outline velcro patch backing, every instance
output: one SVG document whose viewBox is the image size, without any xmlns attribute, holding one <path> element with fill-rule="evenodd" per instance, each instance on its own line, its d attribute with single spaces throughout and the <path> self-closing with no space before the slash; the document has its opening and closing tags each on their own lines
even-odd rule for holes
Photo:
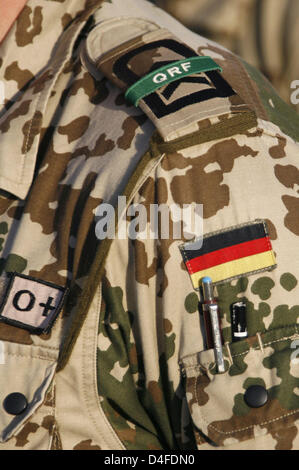
<svg viewBox="0 0 299 470">
<path fill-rule="evenodd" d="M 29 276 L 14 273 L 12 277 L 0 310 L 0 321 L 28 330 L 32 333 L 36 334 L 49 333 L 54 323 L 62 308 L 67 290 L 67 289 L 45 281 L 33 278 Z"/>
<path fill-rule="evenodd" d="M 180 247 L 182 254 L 194 288 L 198 290 L 202 277 L 209 276 L 215 284 L 266 270 L 274 269 L 276 265 L 275 254 L 274 256 L 265 221 L 257 220 L 256 221 L 230 228 L 204 236 L 202 246 L 196 250 L 196 241 L 186 243 Z"/>
</svg>

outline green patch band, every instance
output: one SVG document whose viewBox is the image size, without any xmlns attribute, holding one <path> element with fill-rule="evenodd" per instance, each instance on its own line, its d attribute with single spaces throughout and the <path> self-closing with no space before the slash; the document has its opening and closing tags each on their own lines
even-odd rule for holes
<svg viewBox="0 0 299 470">
<path fill-rule="evenodd" d="M 147 75 L 138 81 L 127 90 L 125 97 L 136 106 L 138 106 L 139 101 L 150 94 L 154 92 L 158 89 L 168 84 L 179 80 L 186 76 L 216 70 L 222 71 L 221 67 L 210 57 L 206 56 L 196 56 L 188 59 L 177 61 L 162 67 Z"/>
</svg>

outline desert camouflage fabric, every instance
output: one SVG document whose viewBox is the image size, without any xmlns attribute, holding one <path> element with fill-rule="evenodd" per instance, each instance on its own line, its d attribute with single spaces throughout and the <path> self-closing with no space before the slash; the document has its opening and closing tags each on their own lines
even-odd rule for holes
<svg viewBox="0 0 299 470">
<path fill-rule="evenodd" d="M 193 33 L 152 4 L 142 0 L 84 1 L 29 0 L 0 48 L 0 79 L 5 85 L 5 102 L 0 115 L 0 233 L 1 237 L 0 318 L 0 449 L 105 450 L 148 450 L 299 449 L 298 283 L 299 265 L 297 258 L 299 229 L 298 184 L 299 117 L 286 105 L 260 73 L 225 49 Z M 214 350 L 206 350 L 198 305 L 198 293 L 194 290 L 179 248 L 187 236 L 174 237 L 179 220 L 170 225 L 169 238 L 128 237 L 99 240 L 100 209 L 109 203 L 116 208 L 121 194 L 126 200 L 126 208 L 142 207 L 148 215 L 152 204 L 178 205 L 202 203 L 204 235 L 260 220 L 267 225 L 278 267 L 216 285 L 224 343 L 225 372 L 219 374 L 215 365 Z M 7 323 L 1 315 L 12 273 L 29 276 L 32 283 L 47 282 L 68 290 L 66 301 L 50 332 L 38 335 L 19 325 Z M 120 82 L 114 65 L 129 53 L 128 76 L 142 76 L 168 62 L 188 57 L 192 55 L 209 55 L 222 67 L 223 73 L 195 76 L 176 87 L 162 88 L 135 107 L 123 98 L 130 81 Z M 232 344 L 230 305 L 239 299 L 247 302 L 248 338 Z M 262 408 L 249 408 L 243 395 L 252 384 L 267 388 L 269 399 Z M 3 406 L 4 399 L 13 392 L 23 393 L 29 404 L 18 416 L 9 415 Z M 134 211 L 123 213 L 118 226 L 132 222 Z M 185 99 L 195 93 L 199 99 L 194 103 Z M 185 111 L 194 106 L 190 115 Z"/>
<path fill-rule="evenodd" d="M 295 0 L 190 0 L 152 0 L 159 6 L 163 8 L 194 31 L 215 41 L 242 57 L 263 72 L 271 82 L 284 100 L 299 111 L 299 106 L 291 103 L 290 98 L 292 92 L 291 85 L 293 81 L 299 80 L 299 62 L 298 58 L 299 30 L 299 2 Z"/>
</svg>

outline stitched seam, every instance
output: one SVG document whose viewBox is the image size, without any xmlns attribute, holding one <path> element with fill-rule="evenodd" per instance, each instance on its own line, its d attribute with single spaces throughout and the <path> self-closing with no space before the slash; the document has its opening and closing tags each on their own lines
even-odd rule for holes
<svg viewBox="0 0 299 470">
<path fill-rule="evenodd" d="M 125 49 L 121 49 L 113 55 L 109 55 L 106 59 L 102 60 L 99 60 L 98 64 L 100 66 L 110 60 L 120 55 L 120 54 L 123 55 L 123 53 L 128 51 L 131 50 L 131 49 L 143 44 L 142 40 L 140 38 L 136 43 L 132 44 L 128 47 Z M 153 39 L 157 40 L 157 38 L 162 38 L 163 36 L 168 37 L 168 33 L 166 36 L 165 31 L 164 29 L 163 34 L 161 31 L 157 30 L 157 33 L 155 38 Z M 146 34 L 151 34 L 155 32 L 156 31 L 151 31 L 153 32 L 145 33 Z M 145 36 L 143 35 L 142 35 L 143 37 Z M 138 39 L 138 37 L 135 38 Z M 195 50 L 194 53 L 196 53 Z M 114 72 L 113 75 L 115 75 Z"/>
<path fill-rule="evenodd" d="M 56 425 L 56 378 L 54 375 L 52 387 L 53 387 L 53 400 L 52 411 L 53 421 L 52 440 L 54 449 L 52 450 L 58 450 L 57 440 L 56 433 L 57 426 Z"/>
<path fill-rule="evenodd" d="M 52 362 L 57 360 L 57 358 L 48 358 L 33 354 L 27 354 L 29 355 L 24 354 L 10 353 L 12 352 L 7 352 L 4 354 L 11 356 L 19 357 L 32 358 L 41 359 L 47 361 Z"/>
<path fill-rule="evenodd" d="M 177 125 L 186 122 L 191 118 L 195 116 L 198 116 L 207 114 L 207 111 L 199 111 L 197 112 L 192 114 L 180 121 L 176 121 L 173 123 L 162 127 L 165 129 L 176 126 Z M 236 109 L 240 107 L 244 107 L 244 105 L 235 105 L 231 107 L 230 109 L 228 105 L 227 106 L 223 106 L 214 108 L 208 110 L 209 112 L 210 113 L 216 111 L 220 112 L 224 111 L 228 114 L 233 113 Z M 208 119 L 216 116 L 213 116 L 209 115 Z"/>
<path fill-rule="evenodd" d="M 45 349 L 54 350 L 58 351 L 59 349 L 58 347 L 50 346 L 44 346 L 34 345 L 33 347 Z"/>
<path fill-rule="evenodd" d="M 22 162 L 21 171 L 21 175 L 18 181 L 15 179 L 10 178 L 5 176 L 0 176 L 0 178 L 4 178 L 6 180 L 13 182 L 17 186 L 25 186 L 26 184 L 27 183 L 22 183 L 23 175 L 24 177 L 25 160 L 28 150 L 29 137 L 30 137 L 32 125 L 41 96 L 42 91 L 41 93 L 40 91 L 36 99 L 36 105 L 33 114 L 32 118 L 30 121 L 30 123 L 26 138 L 25 149 L 24 153 L 22 154 L 24 157 Z"/>
<path fill-rule="evenodd" d="M 20 343 L 16 343 L 0 337 L 0 341 L 3 341 L 9 343 L 15 344 L 19 344 L 19 345 L 34 349 L 38 349 L 40 348 L 44 350 L 48 350 L 59 351 L 59 349 L 58 347 L 50 346 L 39 345 L 37 344 L 31 345 Z M 1 320 L 0 323 L 2 323 Z"/>
<path fill-rule="evenodd" d="M 38 106 L 41 98 L 42 92 L 39 92 L 38 97 L 36 101 L 36 104 L 32 118 L 30 122 L 25 145 L 24 157 L 21 172 L 21 179 L 22 181 L 25 167 L 25 158 L 27 155 L 28 151 L 29 139 L 30 139 L 33 122 L 35 117 Z"/>
<path fill-rule="evenodd" d="M 56 428 L 55 411 L 56 404 L 55 395 L 56 391 L 55 390 L 55 376 L 54 376 L 52 385 L 50 385 L 52 388 L 51 393 L 51 404 L 52 402 L 51 409 L 51 415 L 53 419 L 53 424 L 52 433 L 52 437 L 49 430 L 50 437 L 49 442 L 49 451 L 53 445 L 53 450 L 57 450 L 56 445 L 55 432 Z"/>
<path fill-rule="evenodd" d="M 261 426 L 275 422 L 292 415 L 297 413 L 299 410 L 299 409 L 297 409 L 291 412 L 273 419 L 260 423 L 255 424 L 247 427 L 238 429 L 230 432 L 227 432 L 221 431 L 214 427 L 213 425 L 209 424 L 204 420 L 208 425 L 208 427 L 212 428 L 212 429 L 221 434 L 233 434 L 247 430 L 253 428 L 258 424 L 260 426 Z"/>
<path fill-rule="evenodd" d="M 26 185 L 26 183 L 21 183 L 21 181 L 19 181 L 19 182 L 14 179 L 4 176 L 0 175 L 0 180 L 2 179 L 7 180 L 13 183 L 16 183 L 14 184 L 18 186 L 22 185 Z M 24 156 L 25 158 L 25 154 L 23 154 Z M 24 165 L 25 164 L 21 165 L 24 166 Z"/>
<path fill-rule="evenodd" d="M 158 166 L 165 155 L 165 153 L 164 153 L 158 157 L 158 160 L 154 161 L 151 165 L 147 172 L 146 172 L 142 178 L 138 183 L 138 186 L 136 186 L 129 199 L 126 207 L 127 210 L 127 208 L 133 200 L 137 193 L 140 188 L 144 183 L 150 175 L 153 170 Z"/>
<path fill-rule="evenodd" d="M 289 340 L 292 337 L 287 337 L 283 338 L 280 338 L 282 339 L 272 341 L 268 343 L 263 344 L 264 347 L 270 346 L 270 345 L 281 342 Z M 236 354 L 233 354 L 232 357 L 236 357 L 241 356 L 246 354 L 252 350 L 256 351 L 260 350 L 260 347 L 256 347 L 254 348 L 250 348 L 244 352 Z"/>
<path fill-rule="evenodd" d="M 31 132 L 33 121 L 36 113 L 36 109 L 37 109 L 41 94 L 41 91 L 38 96 L 37 103 L 31 120 L 30 123 L 27 135 L 25 146 L 25 155 L 27 154 L 28 150 L 29 139 Z"/>
<path fill-rule="evenodd" d="M 175 121 L 174 123 L 166 125 L 163 125 L 163 129 L 166 129 L 171 128 L 178 125 L 178 124 L 182 124 L 188 121 L 195 116 L 198 116 L 207 114 L 207 111 L 197 111 L 197 112 L 190 115 L 188 115 L 188 117 L 183 119 L 179 121 Z M 228 105 L 226 106 L 216 107 L 208 110 L 209 114 L 208 118 L 214 117 L 215 116 L 210 116 L 210 113 L 216 111 L 221 112 L 223 111 L 228 113 L 228 114 L 234 110 L 237 106 L 235 106 L 231 108 L 230 109 Z M 157 119 L 157 122 L 161 122 L 160 119 Z M 243 105 L 239 105 L 243 107 L 245 106 Z"/>
<path fill-rule="evenodd" d="M 210 362 L 203 362 L 200 364 L 198 364 L 190 366 L 185 367 L 185 370 L 189 370 L 194 369 L 200 371 L 201 367 L 208 367 L 212 364 L 214 363 Z M 264 347 L 269 346 L 271 346 L 271 344 L 279 343 L 283 341 L 287 341 L 292 338 L 294 337 L 292 336 L 288 336 L 290 337 L 282 338 L 278 339 L 270 342 L 263 345 Z M 243 356 L 251 351 L 259 351 L 260 347 L 259 346 L 255 348 L 250 348 L 245 351 L 241 353 L 236 354 L 232 354 L 231 357 L 234 357 Z M 296 331 L 298 336 L 299 335 L 298 328 L 297 324 L 296 326 Z"/>
<path fill-rule="evenodd" d="M 196 399 L 197 403 L 199 407 L 200 410 L 200 406 L 198 402 L 199 402 L 198 398 L 197 387 L 199 379 L 199 376 L 197 376 L 195 381 L 194 382 L 194 395 Z M 202 415 L 202 412 L 199 413 Z M 203 418 L 204 422 L 207 422 L 204 420 Z M 190 411 L 191 413 L 191 410 Z"/>
<path fill-rule="evenodd" d="M 208 367 L 212 364 L 214 364 L 211 362 L 202 362 L 202 363 L 190 366 L 185 366 L 185 370 L 192 370 L 192 369 L 200 371 L 201 367 Z M 294 334 L 292 336 L 281 338 L 277 340 L 274 340 L 270 342 L 263 344 L 264 347 L 270 346 L 273 344 L 289 340 L 294 338 Z M 256 351 L 260 350 L 260 347 L 256 347 L 254 348 L 250 348 L 245 351 L 241 353 L 233 354 L 231 356 L 232 358 L 244 355 L 251 351 L 251 350 Z M 295 333 L 295 336 L 299 335 L 299 330 L 298 332 L 299 325 L 295 325 L 295 327 L 297 335 Z"/>
</svg>

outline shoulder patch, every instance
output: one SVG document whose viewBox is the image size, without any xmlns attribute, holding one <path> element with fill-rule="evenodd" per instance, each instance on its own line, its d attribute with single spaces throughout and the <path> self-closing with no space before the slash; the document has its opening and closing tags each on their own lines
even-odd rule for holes
<svg viewBox="0 0 299 470">
<path fill-rule="evenodd" d="M 204 119 L 233 112 L 241 111 L 248 108 L 241 99 L 222 76 L 217 63 L 213 61 L 215 66 L 205 71 L 193 71 L 187 74 L 180 67 L 187 69 L 192 68 L 190 64 L 198 58 L 207 56 L 197 54 L 194 50 L 173 35 L 166 29 L 162 29 L 152 23 L 134 18 L 122 18 L 104 22 L 93 29 L 87 38 L 83 55 L 86 60 L 92 62 L 92 66 L 104 74 L 108 79 L 125 92 L 135 87 L 137 83 L 149 75 L 154 77 L 156 82 L 152 92 L 148 93 L 138 101 L 138 105 L 152 121 L 162 137 L 167 141 L 198 130 L 196 123 Z M 189 130 L 184 133 L 185 127 Z M 175 75 L 175 80 L 170 80 Z"/>
<path fill-rule="evenodd" d="M 67 289 L 45 281 L 33 278 L 29 276 L 14 273 L 12 277 L 0 310 L 0 321 L 21 328 L 28 330 L 34 334 L 49 333 L 54 323 L 62 308 L 67 290 Z"/>
<path fill-rule="evenodd" d="M 198 291 L 201 278 L 207 276 L 211 277 L 213 284 L 217 284 L 243 276 L 273 269 L 276 267 L 276 262 L 265 221 L 257 220 L 246 224 L 243 224 L 220 231 L 205 235 L 200 241 L 197 240 L 183 244 L 180 249 L 194 288 Z"/>
</svg>

